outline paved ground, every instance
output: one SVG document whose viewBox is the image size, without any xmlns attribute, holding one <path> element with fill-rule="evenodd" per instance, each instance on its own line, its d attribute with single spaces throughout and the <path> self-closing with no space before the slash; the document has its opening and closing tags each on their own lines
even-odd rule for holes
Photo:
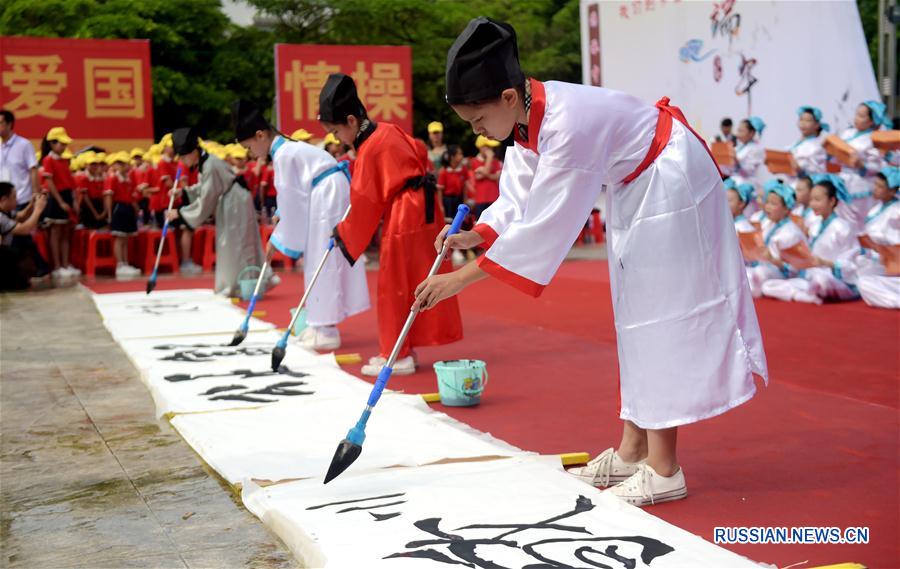
<svg viewBox="0 0 900 569">
<path fill-rule="evenodd" d="M 259 522 L 202 463 L 166 421 L 155 420 L 153 401 L 130 362 L 105 330 L 87 292 L 79 287 L 34 293 L 0 295 L 0 554 L 1 567 L 152 567 L 156 568 L 209 567 L 295 567 L 295 563 L 286 547 Z"/>
</svg>

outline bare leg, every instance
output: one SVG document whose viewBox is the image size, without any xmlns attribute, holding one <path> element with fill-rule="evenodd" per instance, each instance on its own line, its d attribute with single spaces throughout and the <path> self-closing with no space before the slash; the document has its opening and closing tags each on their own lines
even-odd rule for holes
<svg viewBox="0 0 900 569">
<path fill-rule="evenodd" d="M 625 420 L 623 426 L 623 432 L 621 442 L 616 452 L 622 460 L 631 463 L 638 462 L 648 456 L 648 440 L 647 431 L 639 427 L 630 421 Z"/>
<path fill-rule="evenodd" d="M 647 463 L 655 472 L 661 476 L 666 477 L 672 476 L 679 469 L 677 458 L 677 427 L 665 429 L 651 429 L 646 431 L 649 450 Z"/>
<path fill-rule="evenodd" d="M 126 241 L 127 237 L 122 237 L 116 236 L 114 243 L 114 255 L 116 259 L 117 263 L 122 264 L 126 263 L 126 257 L 125 250 L 127 247 Z"/>
<path fill-rule="evenodd" d="M 61 227 L 60 235 L 61 247 L 61 259 L 60 257 L 61 266 L 66 267 L 70 266 L 70 246 L 72 234 L 72 223 L 67 223 Z"/>
<path fill-rule="evenodd" d="M 181 235 L 180 242 L 182 258 L 181 262 L 184 263 L 188 262 L 192 260 L 191 252 L 192 238 L 192 234 L 188 229 L 183 229 Z"/>
<path fill-rule="evenodd" d="M 60 252 L 61 230 L 61 226 L 58 224 L 52 224 L 50 227 L 50 250 L 51 262 L 53 270 L 61 267 L 60 262 Z"/>
</svg>

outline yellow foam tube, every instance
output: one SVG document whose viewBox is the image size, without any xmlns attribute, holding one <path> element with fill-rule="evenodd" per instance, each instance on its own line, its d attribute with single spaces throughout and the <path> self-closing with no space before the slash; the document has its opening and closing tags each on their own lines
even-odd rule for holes
<svg viewBox="0 0 900 569">
<path fill-rule="evenodd" d="M 336 362 L 340 365 L 351 365 L 361 363 L 362 359 L 359 353 L 348 353 L 346 354 L 336 354 L 335 357 Z"/>
</svg>

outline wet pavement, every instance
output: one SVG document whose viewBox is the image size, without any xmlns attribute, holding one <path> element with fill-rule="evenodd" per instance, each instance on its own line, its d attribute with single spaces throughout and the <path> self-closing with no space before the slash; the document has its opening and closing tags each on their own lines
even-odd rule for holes
<svg viewBox="0 0 900 569">
<path fill-rule="evenodd" d="M 104 328 L 87 291 L 78 287 L 31 293 L 0 294 L 0 566 L 29 568 L 82 567 L 226 568 L 233 567 L 296 567 L 286 546 L 249 513 L 165 420 L 156 421 L 154 403 L 132 364 Z"/>
</svg>

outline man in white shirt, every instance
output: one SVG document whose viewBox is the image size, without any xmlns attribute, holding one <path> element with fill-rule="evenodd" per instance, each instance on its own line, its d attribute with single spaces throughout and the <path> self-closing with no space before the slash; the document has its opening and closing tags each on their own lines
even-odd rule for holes
<svg viewBox="0 0 900 569">
<path fill-rule="evenodd" d="M 38 175 L 38 165 L 33 145 L 29 140 L 14 133 L 15 118 L 12 112 L 7 110 L 0 110 L 0 182 L 4 181 L 12 184 L 16 189 L 17 210 L 24 209 L 31 200 L 34 189 L 39 188 Z"/>
<path fill-rule="evenodd" d="M 16 213 L 25 210 L 31 202 L 35 191 L 40 192 L 38 165 L 34 147 L 29 140 L 14 133 L 15 115 L 10 111 L 3 108 L 0 112 L 0 182 L 7 182 L 15 186 L 16 198 Z M 37 250 L 30 235 L 17 235 L 12 239 L 15 247 L 30 252 L 37 268 L 37 274 L 39 278 L 49 273 L 49 266 Z"/>
</svg>

